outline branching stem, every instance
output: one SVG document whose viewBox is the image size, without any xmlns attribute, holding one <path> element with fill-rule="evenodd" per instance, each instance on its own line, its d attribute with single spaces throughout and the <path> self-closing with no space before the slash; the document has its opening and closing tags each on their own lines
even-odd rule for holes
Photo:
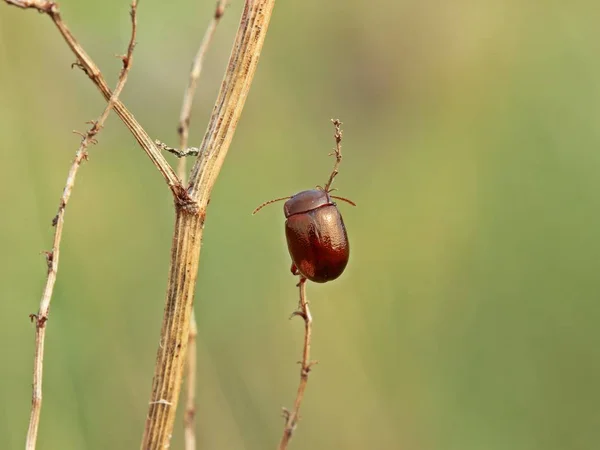
<svg viewBox="0 0 600 450">
<path fill-rule="evenodd" d="M 195 163 L 191 171 L 189 187 L 186 189 L 155 143 L 108 86 L 99 69 L 76 40 L 61 18 L 57 3 L 46 0 L 4 0 L 7 4 L 26 9 L 35 9 L 49 16 L 77 58 L 75 65 L 84 71 L 101 92 L 112 108 L 125 124 L 165 179 L 174 196 L 176 214 L 165 308 L 153 380 L 152 391 L 141 449 L 163 449 L 169 447 L 181 387 L 190 329 L 190 323 L 206 209 L 211 193 L 229 148 L 253 80 L 274 6 L 276 0 L 246 0 L 225 76 Z M 55 237 L 55 247 L 48 255 L 49 271 L 47 292 L 51 292 L 55 281 L 58 256 L 56 243 L 60 242 L 61 230 L 58 225 L 63 219 L 64 207 L 56 219 L 58 231 Z M 48 311 L 43 298 L 39 314 L 35 315 L 38 336 L 35 340 L 42 343 L 36 350 L 43 352 L 43 337 Z M 217 8 L 215 20 L 221 17 L 222 11 Z M 36 361 L 42 361 L 42 354 L 36 354 Z M 36 430 L 32 434 L 37 434 L 37 420 L 33 420 Z M 86 142 L 86 146 L 93 141 L 93 135 Z M 35 405 L 36 397 L 34 392 L 34 410 L 40 411 Z M 124 63 L 131 59 L 125 56 Z"/>
<path fill-rule="evenodd" d="M 152 391 L 141 449 L 162 449 L 169 447 L 181 387 L 187 349 L 200 250 L 206 211 L 210 196 L 230 145 L 252 83 L 270 20 L 275 0 L 246 0 L 227 70 L 197 158 L 190 175 L 190 183 L 187 191 L 191 200 L 198 209 L 194 211 L 176 204 L 176 219 L 172 250 L 168 288 L 160 340 L 155 367 Z M 156 403 L 163 399 L 166 403 Z"/>
</svg>

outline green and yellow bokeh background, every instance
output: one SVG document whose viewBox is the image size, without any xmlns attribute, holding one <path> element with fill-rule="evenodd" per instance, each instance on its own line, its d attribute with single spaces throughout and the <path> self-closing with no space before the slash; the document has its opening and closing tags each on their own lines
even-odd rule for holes
<svg viewBox="0 0 600 450">
<path fill-rule="evenodd" d="M 300 423 L 290 449 L 505 450 L 593 450 L 600 441 L 600 261 L 600 10 L 595 2 L 365 1 L 307 1 L 277 3 L 257 75 L 208 211 L 195 306 L 199 324 L 198 439 L 199 449 L 275 449 L 283 426 L 279 408 L 292 405 L 297 384 L 302 335 L 301 320 L 287 321 L 298 300 L 284 239 L 282 205 L 271 206 L 253 218 L 250 213 L 260 202 L 323 184 L 331 170 L 332 116 L 344 121 L 344 158 L 335 186 L 359 206 L 340 205 L 351 241 L 351 259 L 345 274 L 335 282 L 307 287 L 314 316 L 313 356 L 321 362 L 311 374 Z M 67 212 L 60 266 L 47 334 L 40 449 L 138 449 L 143 429 L 164 302 L 173 219 L 171 196 L 158 173 L 117 118 L 111 116 L 81 171 Z M 27 316 L 37 310 L 45 276 L 43 251 L 51 247 L 51 222 L 78 139 L 70 130 L 83 130 L 105 107 L 101 96 L 79 70 L 69 68 L 74 59 L 47 17 L 0 4 L 0 220 L 0 449 L 23 449 L 29 414 L 34 330 Z M 122 98 L 152 136 L 176 145 L 176 125 L 190 64 L 214 7 L 214 2 L 140 2 L 139 33 L 132 72 Z M 63 0 L 60 7 L 70 28 L 114 85 L 129 32 L 127 1 L 84 2 Z M 193 110 L 191 144 L 199 145 L 224 71 L 242 7 L 241 0 L 231 2 L 208 56 Z M 171 448 L 182 448 L 182 421 L 178 421 Z"/>
</svg>

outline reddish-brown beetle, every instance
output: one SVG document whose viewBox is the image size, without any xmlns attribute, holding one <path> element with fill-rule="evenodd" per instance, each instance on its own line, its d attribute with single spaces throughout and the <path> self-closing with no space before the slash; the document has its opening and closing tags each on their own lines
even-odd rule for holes
<svg viewBox="0 0 600 450">
<path fill-rule="evenodd" d="M 346 229 L 341 215 L 336 205 L 332 200 L 333 198 L 345 201 L 355 206 L 353 202 L 347 199 L 330 195 L 330 186 L 338 172 L 337 168 L 341 160 L 341 122 L 333 121 L 336 128 L 336 149 L 334 154 L 336 158 L 336 163 L 328 181 L 324 188 L 302 191 L 292 196 L 275 199 L 264 203 L 254 210 L 253 215 L 268 204 L 287 199 L 284 205 L 284 213 L 286 218 L 285 229 L 289 253 L 292 260 L 291 272 L 295 275 L 299 275 L 314 282 L 323 283 L 336 279 L 342 274 L 348 262 L 349 256 L 349 246 Z"/>
</svg>

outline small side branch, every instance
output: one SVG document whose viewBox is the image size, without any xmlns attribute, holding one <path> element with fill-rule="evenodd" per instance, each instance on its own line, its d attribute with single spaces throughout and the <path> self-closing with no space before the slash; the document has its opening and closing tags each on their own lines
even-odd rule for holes
<svg viewBox="0 0 600 450">
<path fill-rule="evenodd" d="M 160 150 L 169 152 L 182 159 L 189 156 L 199 156 L 199 148 L 195 147 L 188 147 L 190 148 L 181 147 L 180 149 L 171 147 L 164 143 L 158 140 L 155 140 L 155 144 Z M 182 175 L 185 176 L 185 172 L 183 172 Z"/>
<path fill-rule="evenodd" d="M 281 450 L 286 450 L 300 417 L 299 413 L 305 390 L 307 385 L 309 374 L 316 361 L 310 361 L 311 336 L 312 332 L 312 317 L 306 297 L 306 278 L 301 276 L 298 285 L 300 298 L 298 308 L 290 317 L 299 316 L 304 320 L 305 327 L 303 351 L 302 355 L 300 374 L 300 380 L 293 409 L 290 411 L 284 408 L 283 413 L 285 420 L 285 424 L 282 437 L 278 449 Z"/>
<path fill-rule="evenodd" d="M 134 0 L 131 7 L 132 32 L 126 55 L 122 56 L 123 66 L 115 89 L 100 117 L 92 123 L 92 127 L 82 135 L 82 140 L 68 174 L 64 190 L 60 199 L 58 211 L 52 222 L 55 230 L 52 250 L 45 253 L 48 267 L 47 278 L 38 313 L 29 316 L 36 326 L 35 352 L 34 361 L 32 403 L 30 419 L 26 441 L 26 450 L 32 450 L 36 448 L 42 402 L 42 392 L 43 364 L 46 324 L 48 320 L 50 305 L 57 276 L 60 252 L 60 247 L 64 223 L 65 210 L 71 195 L 74 186 L 77 173 L 83 161 L 87 159 L 87 146 L 96 143 L 95 137 L 103 127 L 106 120 L 124 87 L 131 67 L 137 29 L 136 11 L 137 7 L 137 0 Z"/>
<path fill-rule="evenodd" d="M 26 9 L 34 9 L 49 16 L 78 60 L 73 64 L 83 70 L 100 91 L 106 100 L 110 100 L 113 94 L 98 67 L 75 38 L 62 19 L 57 2 L 45 0 L 4 0 L 7 4 Z M 166 181 L 178 203 L 187 205 L 191 210 L 196 209 L 194 203 L 190 199 L 174 171 L 148 134 L 120 100 L 116 99 L 113 106 L 115 112 L 127 127 Z"/>
</svg>

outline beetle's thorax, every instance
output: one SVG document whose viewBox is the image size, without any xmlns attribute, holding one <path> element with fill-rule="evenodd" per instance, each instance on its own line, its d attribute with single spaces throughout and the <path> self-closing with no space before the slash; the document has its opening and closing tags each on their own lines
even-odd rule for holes
<svg viewBox="0 0 600 450">
<path fill-rule="evenodd" d="M 319 189 L 313 189 L 300 192 L 296 194 L 284 203 L 284 213 L 286 218 L 287 218 L 293 215 L 302 213 L 313 210 L 320 207 L 333 204 L 329 195 L 325 190 Z"/>
</svg>

